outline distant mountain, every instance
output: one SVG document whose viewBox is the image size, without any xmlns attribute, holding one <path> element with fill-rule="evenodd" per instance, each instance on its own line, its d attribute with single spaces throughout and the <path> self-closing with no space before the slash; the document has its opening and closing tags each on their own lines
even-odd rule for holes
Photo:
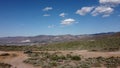
<svg viewBox="0 0 120 68">
<path fill-rule="evenodd" d="M 47 43 L 60 42 L 73 41 L 78 40 L 82 40 L 87 39 L 87 40 L 91 39 L 89 40 L 94 39 L 98 38 L 97 39 L 99 38 L 108 37 L 112 36 L 117 37 L 119 36 L 120 38 L 120 32 L 110 32 L 106 33 L 99 33 L 95 34 L 81 35 L 68 35 L 70 34 L 66 35 L 55 35 L 57 36 L 51 35 L 42 35 L 27 37 L 1 37 L 0 40 L 0 44 L 37 44 L 35 43 L 43 44 Z"/>
</svg>

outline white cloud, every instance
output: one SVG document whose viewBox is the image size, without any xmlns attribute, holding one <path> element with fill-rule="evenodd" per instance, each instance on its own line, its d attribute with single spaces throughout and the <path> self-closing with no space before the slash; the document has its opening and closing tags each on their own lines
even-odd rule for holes
<svg viewBox="0 0 120 68">
<path fill-rule="evenodd" d="M 68 15 L 66 13 L 63 13 L 59 14 L 59 16 L 64 17 L 66 16 L 64 15 Z"/>
<path fill-rule="evenodd" d="M 87 15 L 85 14 L 91 13 L 92 15 L 93 16 L 102 15 L 102 17 L 107 17 L 111 15 L 114 11 L 114 8 L 118 5 L 120 5 L 120 0 L 98 0 L 100 4 L 101 5 L 99 5 L 95 7 L 94 6 L 88 7 L 83 7 L 75 12 L 77 13 L 75 14 L 83 15 Z"/>
<path fill-rule="evenodd" d="M 64 20 L 60 23 L 63 25 L 69 25 L 75 23 L 75 20 L 71 18 L 69 18 Z"/>
<path fill-rule="evenodd" d="M 50 16 L 50 14 L 45 14 L 42 16 Z"/>
<path fill-rule="evenodd" d="M 54 28 L 56 26 L 54 25 L 49 25 L 48 28 Z"/>
<path fill-rule="evenodd" d="M 83 7 L 75 12 L 77 13 L 75 14 L 84 15 L 85 15 L 93 10 L 94 7 Z"/>
<path fill-rule="evenodd" d="M 48 11 L 54 9 L 51 7 L 46 7 L 42 10 L 44 11 Z"/>
<path fill-rule="evenodd" d="M 104 18 L 105 17 L 110 16 L 110 14 L 115 10 L 113 8 L 105 6 L 99 6 L 95 8 L 95 9 L 92 13 L 91 12 L 92 16 L 96 16 L 102 14 Z"/>
<path fill-rule="evenodd" d="M 120 0 L 100 0 L 98 1 L 102 4 L 114 4 L 115 5 L 120 4 Z"/>
</svg>

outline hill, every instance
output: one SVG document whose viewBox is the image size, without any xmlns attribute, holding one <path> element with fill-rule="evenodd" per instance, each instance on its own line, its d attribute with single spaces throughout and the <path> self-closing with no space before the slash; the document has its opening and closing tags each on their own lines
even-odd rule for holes
<svg viewBox="0 0 120 68">
<path fill-rule="evenodd" d="M 120 32 L 110 32 L 106 33 L 101 33 L 93 34 L 79 35 L 68 35 L 70 34 L 66 35 L 55 35 L 57 36 L 53 35 L 43 35 L 35 36 L 31 37 L 33 36 L 29 37 L 20 36 L 18 37 L 1 37 L 0 40 L 0 44 L 18 44 L 22 45 L 26 44 L 24 45 L 29 44 L 41 44 L 52 43 L 56 42 L 54 43 L 59 42 L 66 42 L 70 41 L 85 40 L 91 40 L 103 38 L 108 37 L 120 37 Z"/>
</svg>

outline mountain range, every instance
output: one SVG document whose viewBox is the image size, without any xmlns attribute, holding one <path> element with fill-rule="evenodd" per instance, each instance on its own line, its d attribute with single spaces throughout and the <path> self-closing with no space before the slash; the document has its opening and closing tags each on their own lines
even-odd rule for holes
<svg viewBox="0 0 120 68">
<path fill-rule="evenodd" d="M 78 35 L 69 35 L 71 34 L 63 35 L 44 35 L 32 36 L 26 37 L 22 36 L 14 37 L 0 37 L 0 44 L 38 44 L 36 43 L 43 44 L 47 43 L 60 42 L 72 41 L 81 40 L 85 40 L 83 39 L 92 40 L 97 39 L 105 37 L 115 36 L 118 37 L 119 36 L 120 38 L 120 32 L 108 32 L 106 33 L 102 33 L 92 34 Z"/>
</svg>

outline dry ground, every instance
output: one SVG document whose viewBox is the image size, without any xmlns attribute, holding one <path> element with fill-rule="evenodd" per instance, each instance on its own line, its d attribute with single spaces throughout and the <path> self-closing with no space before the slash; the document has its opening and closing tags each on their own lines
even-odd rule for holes
<svg viewBox="0 0 120 68">
<path fill-rule="evenodd" d="M 0 51 L 0 55 L 2 53 L 16 54 L 17 56 L 16 57 L 6 56 L 6 57 L 4 57 L 3 56 L 2 57 L 0 56 L 0 60 L 1 62 L 7 63 L 12 65 L 12 68 L 15 68 L 16 67 L 16 68 L 38 68 L 38 67 L 35 67 L 29 64 L 25 64 L 25 63 L 23 63 L 23 61 L 28 58 L 27 55 L 25 55 L 23 52 L 18 52 L 18 51 L 15 52 L 15 51 L 13 52 L 12 50 L 11 52 L 3 52 L 3 51 Z M 39 68 L 40 68 L 40 67 Z"/>
<path fill-rule="evenodd" d="M 0 62 L 2 62 L 10 64 L 13 66 L 12 68 L 16 68 L 14 67 L 18 68 L 41 68 L 39 67 L 35 67 L 29 64 L 27 64 L 23 63 L 24 60 L 28 58 L 28 56 L 27 55 L 22 52 L 24 51 L 11 51 L 7 52 L 3 51 L 0 51 L 0 54 L 4 53 L 8 53 L 11 55 L 9 56 L 0 56 Z M 116 56 L 114 57 L 119 56 L 120 58 L 120 51 L 114 52 L 88 52 L 87 50 L 83 50 L 79 51 L 77 50 L 73 50 L 75 51 L 58 51 L 61 52 L 64 54 L 71 53 L 75 54 L 79 54 L 86 58 L 91 57 L 99 57 L 100 56 L 105 57 Z M 12 54 L 16 54 L 18 56 L 13 57 L 15 56 L 11 56 Z M 54 51 L 47 51 L 50 52 L 56 52 Z M 39 52 L 38 50 L 37 52 Z"/>
</svg>

